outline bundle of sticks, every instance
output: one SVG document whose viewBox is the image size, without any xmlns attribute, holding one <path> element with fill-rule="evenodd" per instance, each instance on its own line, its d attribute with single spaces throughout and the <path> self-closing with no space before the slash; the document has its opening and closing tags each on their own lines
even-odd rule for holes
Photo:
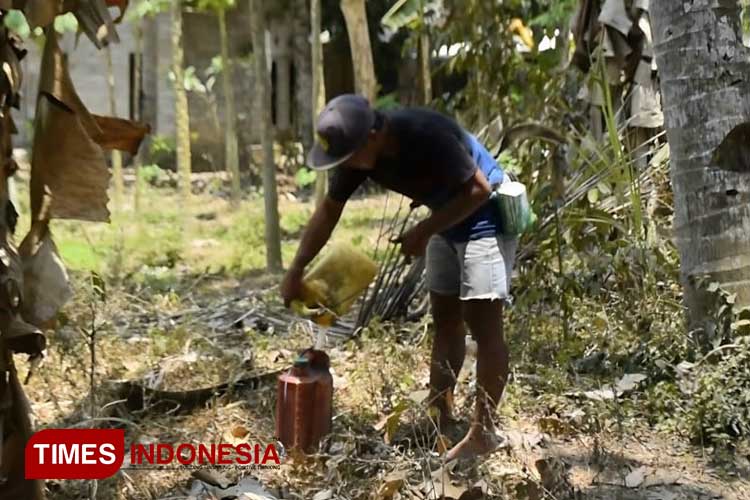
<svg viewBox="0 0 750 500">
<path fill-rule="evenodd" d="M 365 292 L 354 330 L 367 326 L 373 318 L 377 317 L 383 321 L 393 321 L 399 319 L 415 319 L 424 314 L 426 307 L 420 307 L 416 310 L 409 309 L 418 297 L 425 298 L 425 282 L 424 278 L 425 264 L 424 258 L 412 259 L 403 255 L 400 250 L 400 237 L 407 228 L 417 220 L 416 208 L 414 204 L 404 211 L 404 197 L 400 199 L 398 208 L 392 217 L 387 216 L 389 196 L 388 194 L 376 246 L 376 258 L 382 254 L 380 267 L 375 283 Z"/>
</svg>

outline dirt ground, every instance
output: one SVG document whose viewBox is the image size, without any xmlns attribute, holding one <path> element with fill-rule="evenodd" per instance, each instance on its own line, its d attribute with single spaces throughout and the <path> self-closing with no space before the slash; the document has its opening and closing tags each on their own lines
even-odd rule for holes
<svg viewBox="0 0 750 500">
<path fill-rule="evenodd" d="M 332 338 L 327 350 L 331 356 L 335 387 L 334 431 L 316 455 L 304 459 L 286 460 L 279 470 L 223 472 L 230 483 L 250 474 L 277 498 L 323 499 L 384 498 L 508 498 L 677 499 L 750 498 L 750 461 L 740 452 L 730 461 L 716 462 L 710 450 L 690 445 L 676 436 L 652 431 L 644 420 L 617 417 L 617 401 L 593 405 L 575 398 L 545 393 L 545 383 L 538 374 L 515 372 L 498 418 L 505 447 L 481 461 L 443 468 L 438 454 L 447 443 L 413 425 L 425 416 L 422 402 L 427 382 L 430 324 L 426 321 L 399 327 L 376 325 L 352 343 Z M 67 308 L 69 321 L 51 338 L 47 358 L 26 387 L 39 427 L 89 426 L 95 423 L 126 427 L 126 442 L 273 443 L 275 402 L 274 384 L 227 394 L 182 415 L 158 412 L 112 415 L 107 408 L 113 402 L 112 381 L 137 379 L 160 389 L 181 390 L 205 387 L 252 373 L 265 373 L 287 368 L 296 352 L 313 344 L 303 323 L 291 321 L 284 329 L 246 315 L 251 310 L 270 314 L 280 309 L 274 294 L 278 276 L 260 276 L 239 281 L 221 276 L 186 276 L 171 293 L 152 295 L 120 285 L 107 291 L 106 304 L 84 294 L 80 281 L 76 302 Z M 157 499 L 211 498 L 189 494 L 197 479 L 188 471 L 141 471 L 124 469 L 117 477 L 100 483 L 97 498 Z M 91 422 L 90 353 L 83 331 L 90 331 L 92 310 L 96 312 L 96 418 L 117 420 Z M 86 498 L 87 485 L 81 481 L 50 481 L 50 499 Z M 469 416 L 473 358 L 468 358 L 460 382 L 456 403 L 464 420 Z M 637 404 L 638 390 L 623 397 Z"/>
</svg>

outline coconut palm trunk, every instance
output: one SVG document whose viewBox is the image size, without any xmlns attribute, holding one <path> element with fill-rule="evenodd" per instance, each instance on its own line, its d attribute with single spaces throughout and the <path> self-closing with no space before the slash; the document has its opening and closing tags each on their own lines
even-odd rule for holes
<svg viewBox="0 0 750 500">
<path fill-rule="evenodd" d="M 183 22 L 182 11 L 182 2 L 176 0 L 171 3 L 172 27 L 171 37 L 172 45 L 172 70 L 174 78 L 176 140 L 177 165 L 183 205 L 187 205 L 191 194 L 191 153 L 188 100 L 184 82 Z"/>
<path fill-rule="evenodd" d="M 739 0 L 723 0 L 717 2 L 684 2 L 668 0 L 650 2 L 656 58 L 660 75 L 667 134 L 671 152 L 671 175 L 675 204 L 674 227 L 675 241 L 680 253 L 685 300 L 692 327 L 701 327 L 706 316 L 706 296 L 695 284 L 695 278 L 706 276 L 731 293 L 736 293 L 736 305 L 750 306 L 750 205 L 747 201 L 750 191 L 750 158 L 739 153 L 747 150 L 748 133 L 740 133 L 750 120 L 750 57 L 742 42 Z M 723 154 L 715 154 L 717 148 L 738 125 L 733 136 L 745 139 L 730 147 Z"/>
<path fill-rule="evenodd" d="M 231 198 L 232 206 L 236 207 L 239 203 L 241 195 L 238 142 L 236 127 L 236 116 L 235 97 L 233 83 L 233 64 L 229 54 L 229 40 L 226 21 L 226 12 L 225 8 L 220 8 L 217 13 L 219 24 L 222 65 L 222 76 L 225 110 L 224 122 L 225 126 L 225 167 L 230 176 L 231 184 Z"/>
<path fill-rule="evenodd" d="M 263 154 L 263 184 L 265 207 L 265 231 L 267 268 L 273 272 L 282 270 L 282 264 L 280 244 L 280 230 L 276 181 L 276 170 L 273 152 L 271 95 L 270 80 L 268 72 L 266 57 L 265 28 L 266 20 L 263 0 L 249 0 L 251 19 L 251 28 L 255 68 L 256 72 L 255 76 L 256 94 L 260 104 L 260 115 L 258 123 L 260 129 Z"/>
</svg>

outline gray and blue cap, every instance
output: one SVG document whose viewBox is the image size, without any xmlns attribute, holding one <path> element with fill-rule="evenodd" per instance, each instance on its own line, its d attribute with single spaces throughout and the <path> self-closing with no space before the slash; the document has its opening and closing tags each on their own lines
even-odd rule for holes
<svg viewBox="0 0 750 500">
<path fill-rule="evenodd" d="M 309 166 L 316 170 L 326 170 L 344 163 L 360 148 L 367 142 L 370 130 L 375 126 L 376 116 L 367 99 L 362 96 L 350 94 L 345 94 L 332 99 L 320 114 L 317 121 L 316 130 L 316 140 L 308 159 Z"/>
</svg>

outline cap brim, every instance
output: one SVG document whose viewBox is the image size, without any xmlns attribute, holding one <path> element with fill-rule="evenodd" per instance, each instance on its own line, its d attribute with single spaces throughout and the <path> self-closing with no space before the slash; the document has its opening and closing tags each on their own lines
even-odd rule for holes
<svg viewBox="0 0 750 500">
<path fill-rule="evenodd" d="M 308 164 L 311 169 L 321 171 L 328 170 L 340 165 L 345 162 L 353 156 L 354 152 L 348 154 L 341 157 L 334 157 L 325 152 L 321 146 L 317 143 L 315 143 L 308 157 Z"/>
</svg>

